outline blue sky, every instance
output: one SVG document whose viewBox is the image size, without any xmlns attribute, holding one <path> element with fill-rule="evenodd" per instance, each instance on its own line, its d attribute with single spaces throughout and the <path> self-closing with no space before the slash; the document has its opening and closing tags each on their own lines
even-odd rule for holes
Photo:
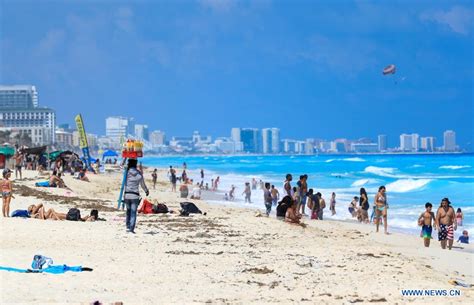
<svg viewBox="0 0 474 305">
<path fill-rule="evenodd" d="M 283 137 L 300 138 L 375 137 L 381 133 L 389 135 L 389 145 L 398 145 L 398 134 L 408 132 L 437 136 L 440 145 L 443 130 L 450 129 L 457 131 L 459 143 L 464 147 L 473 141 L 473 78 L 474 6 L 471 1 L 232 1 L 225 0 L 177 1 L 27 1 L 0 0 L 0 84 L 26 83 L 37 85 L 41 104 L 56 109 L 59 122 L 73 123 L 73 117 L 79 112 L 83 114 L 87 131 L 102 134 L 105 130 L 105 117 L 112 115 L 134 116 L 138 123 L 146 123 L 153 129 L 162 129 L 169 135 L 188 135 L 198 128 L 203 134 L 228 135 L 231 127 L 281 127 Z M 393 76 L 382 76 L 382 68 L 389 64 L 395 64 L 398 72 Z"/>
</svg>

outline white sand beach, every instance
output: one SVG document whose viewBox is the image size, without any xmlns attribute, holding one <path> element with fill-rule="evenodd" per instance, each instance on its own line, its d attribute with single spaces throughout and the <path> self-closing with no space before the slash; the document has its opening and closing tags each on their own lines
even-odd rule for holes
<svg viewBox="0 0 474 305">
<path fill-rule="evenodd" d="M 116 210 L 121 174 L 118 170 L 102 175 L 89 175 L 90 183 L 78 181 L 67 175 L 64 182 L 73 190 L 33 187 L 36 181 L 41 180 L 36 172 L 26 171 L 24 181 L 14 181 L 14 196 L 10 210 L 23 209 L 33 203 L 42 203 L 47 207 L 66 213 L 70 207 L 79 207 L 84 216 L 94 207 L 106 221 L 80 222 L 11 218 L 0 218 L 0 266 L 20 268 L 29 268 L 34 254 L 42 254 L 52 258 L 56 264 L 78 265 L 93 268 L 92 272 L 53 274 L 31 274 L 0 271 L 0 303 L 46 304 L 53 303 L 87 304 L 97 300 L 106 303 L 121 301 L 125 304 L 260 304 L 264 303 L 339 304 L 359 303 L 390 304 L 465 304 L 473 300 L 474 289 L 451 285 L 448 281 L 454 279 L 473 285 L 473 263 L 472 244 L 448 251 L 441 249 L 435 238 L 430 248 L 424 248 L 419 237 L 397 233 L 387 235 L 376 233 L 373 226 L 341 221 L 305 221 L 309 226 L 305 228 L 285 223 L 272 217 L 255 217 L 256 210 L 223 205 L 212 205 L 200 200 L 192 200 L 206 215 L 182 217 L 177 214 L 139 215 L 135 235 L 126 233 L 124 212 Z M 150 173 L 146 173 L 151 198 L 166 203 L 171 210 L 179 211 L 179 199 L 177 193 L 171 193 L 168 181 L 160 180 L 156 190 L 151 189 Z M 460 289 L 461 296 L 402 296 L 401 289 Z"/>
</svg>

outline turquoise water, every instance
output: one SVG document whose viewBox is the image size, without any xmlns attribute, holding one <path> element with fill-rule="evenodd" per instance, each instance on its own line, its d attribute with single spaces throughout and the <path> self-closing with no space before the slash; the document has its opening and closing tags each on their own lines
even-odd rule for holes
<svg viewBox="0 0 474 305">
<path fill-rule="evenodd" d="M 333 191 L 337 193 L 336 218 L 341 219 L 351 218 L 346 208 L 352 197 L 358 195 L 360 187 L 365 187 L 369 194 L 369 200 L 371 204 L 377 189 L 381 184 L 386 186 L 390 206 L 389 213 L 389 226 L 405 230 L 418 230 L 417 218 L 423 210 L 425 202 L 432 202 L 435 211 L 443 197 L 448 197 L 455 209 L 462 208 L 465 217 L 463 229 L 474 230 L 474 154 L 453 154 L 451 155 L 335 155 L 313 156 L 211 156 L 175 157 L 147 157 L 143 159 L 143 165 L 163 168 L 173 164 L 181 173 L 182 163 L 186 162 L 192 179 L 199 180 L 199 170 L 203 168 L 206 174 L 205 181 L 210 183 L 211 178 L 220 176 L 221 182 L 220 189 L 227 192 L 232 184 L 237 186 L 237 199 L 235 204 L 244 204 L 242 194 L 244 183 L 254 178 L 273 183 L 281 191 L 286 173 L 292 173 L 294 180 L 291 185 L 295 185 L 300 174 L 309 174 L 308 186 L 320 192 L 327 201 Z M 253 201 L 252 205 L 264 208 L 261 190 L 252 192 Z"/>
</svg>

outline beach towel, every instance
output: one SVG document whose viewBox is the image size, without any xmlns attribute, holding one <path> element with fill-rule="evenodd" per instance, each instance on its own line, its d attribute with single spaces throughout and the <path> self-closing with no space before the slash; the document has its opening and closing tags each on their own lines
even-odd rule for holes
<svg viewBox="0 0 474 305">
<path fill-rule="evenodd" d="M 16 210 L 12 212 L 11 217 L 18 217 L 29 218 L 30 216 L 27 210 Z"/>
<path fill-rule="evenodd" d="M 74 272 L 91 271 L 93 270 L 90 268 L 84 268 L 81 266 L 76 266 L 58 265 L 54 265 L 48 267 L 44 269 L 33 270 L 31 269 L 23 269 L 8 267 L 0 266 L 0 270 L 12 272 L 25 273 L 43 273 L 58 274 L 62 274 L 68 271 Z"/>
</svg>

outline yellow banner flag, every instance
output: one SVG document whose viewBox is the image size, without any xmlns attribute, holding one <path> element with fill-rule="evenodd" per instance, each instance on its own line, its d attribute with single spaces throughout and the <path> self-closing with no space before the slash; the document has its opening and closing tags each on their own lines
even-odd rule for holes
<svg viewBox="0 0 474 305">
<path fill-rule="evenodd" d="M 86 134 L 83 123 L 82 117 L 79 113 L 75 118 L 75 120 L 78 132 L 79 132 L 80 148 L 83 148 L 88 147 L 87 137 Z"/>
</svg>

